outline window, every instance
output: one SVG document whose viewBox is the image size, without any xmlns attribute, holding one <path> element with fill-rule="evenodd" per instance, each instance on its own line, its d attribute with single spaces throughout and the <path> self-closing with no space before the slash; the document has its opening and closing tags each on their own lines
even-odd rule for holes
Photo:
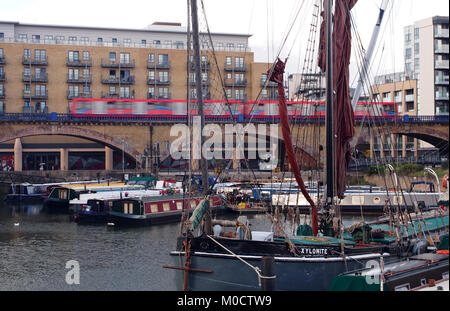
<svg viewBox="0 0 450 311">
<path fill-rule="evenodd" d="M 69 79 L 72 80 L 78 80 L 79 78 L 79 69 L 74 69 L 70 68 L 69 71 Z"/>
<path fill-rule="evenodd" d="M 114 95 L 118 94 L 116 92 L 116 87 L 114 86 L 110 86 L 109 89 L 109 93 L 110 95 Z"/>
<path fill-rule="evenodd" d="M 148 98 L 151 99 L 154 97 L 155 93 L 155 88 L 153 87 L 149 87 L 148 92 Z"/>
<path fill-rule="evenodd" d="M 84 85 L 82 90 L 83 94 L 84 94 L 88 95 L 90 92 L 90 86 L 88 85 Z"/>
<path fill-rule="evenodd" d="M 27 59 L 31 58 L 31 50 L 29 49 L 24 49 L 24 58 L 28 58 Z"/>
<path fill-rule="evenodd" d="M 419 28 L 415 27 L 414 32 L 414 39 L 415 41 L 419 40 L 420 32 Z"/>
<path fill-rule="evenodd" d="M 112 43 L 115 44 L 117 43 L 117 38 L 112 38 Z"/>
<path fill-rule="evenodd" d="M 102 43 L 103 42 L 103 38 L 99 37 L 98 36 L 97 41 L 98 43 Z"/>
<path fill-rule="evenodd" d="M 158 55 L 159 59 L 159 64 L 167 65 L 168 63 L 168 55 L 166 54 L 160 54 Z"/>
<path fill-rule="evenodd" d="M 228 66 L 231 66 L 232 64 L 232 58 L 229 56 L 226 57 L 226 62 L 224 63 Z"/>
<path fill-rule="evenodd" d="M 35 59 L 38 60 L 45 60 L 46 58 L 46 50 L 35 50 Z"/>
<path fill-rule="evenodd" d="M 44 42 L 47 42 L 45 43 L 52 41 L 53 39 L 53 35 L 45 35 L 44 38 Z"/>
<path fill-rule="evenodd" d="M 4 33 L 2 32 L 0 32 L 0 40 L 2 40 L 3 42 L 4 37 Z"/>
<path fill-rule="evenodd" d="M 162 82 L 168 82 L 169 80 L 168 76 L 168 72 L 166 71 L 160 71 L 159 74 L 159 81 Z"/>
<path fill-rule="evenodd" d="M 231 99 L 232 95 L 231 94 L 231 89 L 226 89 L 226 94 L 228 99 Z"/>
<path fill-rule="evenodd" d="M 157 213 L 158 211 L 158 205 L 157 204 L 153 204 L 149 207 L 151 207 L 151 212 L 153 213 Z"/>
<path fill-rule="evenodd" d="M 148 78 L 150 81 L 154 81 L 155 79 L 155 71 L 149 71 L 148 74 Z"/>
<path fill-rule="evenodd" d="M 4 52 L 3 48 L 0 48 L 0 58 L 3 58 L 4 56 Z"/>
<path fill-rule="evenodd" d="M 79 93 L 79 89 L 78 86 L 70 85 L 69 86 L 69 96 L 73 97 L 77 97 Z"/>
<path fill-rule="evenodd" d="M 408 61 L 409 58 L 410 60 L 412 56 L 412 52 L 411 48 L 407 48 L 405 51 L 405 57 Z"/>
<path fill-rule="evenodd" d="M 123 41 L 125 46 L 129 46 L 131 43 L 131 39 L 124 39 Z"/>
<path fill-rule="evenodd" d="M 0 101 L 0 113 L 5 113 L 5 106 L 4 102 Z"/>
<path fill-rule="evenodd" d="M 18 37 L 19 41 L 26 41 L 27 39 L 27 34 L 19 34 Z"/>
<path fill-rule="evenodd" d="M 143 39 L 142 41 L 141 39 L 141 44 L 143 45 L 147 45 L 145 44 L 147 43 L 145 39 Z"/>
<path fill-rule="evenodd" d="M 24 76 L 30 76 L 31 75 L 31 71 L 30 67 L 25 67 L 24 70 Z"/>
<path fill-rule="evenodd" d="M 159 97 L 164 99 L 168 99 L 169 97 L 169 95 L 168 88 L 159 88 L 158 93 L 159 93 Z"/>
<path fill-rule="evenodd" d="M 77 41 L 77 37 L 75 36 L 69 36 L 68 39 L 69 42 L 72 42 Z"/>
<path fill-rule="evenodd" d="M 87 37 L 81 37 L 80 40 L 80 42 L 85 43 L 89 42 L 89 38 Z"/>
<path fill-rule="evenodd" d="M 162 44 L 161 43 L 161 41 L 159 40 L 153 40 L 153 44 L 158 45 Z"/>
<path fill-rule="evenodd" d="M 129 64 L 130 62 L 130 54 L 128 53 L 120 53 L 120 63 L 123 64 Z"/>
<path fill-rule="evenodd" d="M 166 211 L 170 211 L 170 204 L 168 203 L 163 203 L 163 211 L 168 212 Z"/>
<path fill-rule="evenodd" d="M 56 36 L 55 39 L 56 39 L 56 43 L 58 43 L 65 40 L 65 37 L 63 36 Z"/>
<path fill-rule="evenodd" d="M 68 54 L 69 61 L 74 62 L 78 62 L 79 60 L 79 51 L 69 51 Z"/>
<path fill-rule="evenodd" d="M 122 87 L 121 85 L 120 90 L 120 95 L 119 93 L 120 98 L 129 98 L 130 96 L 130 88 L 128 87 Z"/>
<path fill-rule="evenodd" d="M 36 78 L 44 78 L 46 73 L 46 69 L 44 68 L 36 68 L 35 70 Z"/>
<path fill-rule="evenodd" d="M 420 53 L 420 45 L 419 43 L 415 43 L 414 46 L 414 54 L 416 55 Z"/>
<path fill-rule="evenodd" d="M 46 94 L 46 85 L 36 85 L 35 94 L 38 96 L 45 96 Z"/>
<path fill-rule="evenodd" d="M 244 74 L 235 74 L 235 82 L 243 82 L 244 80 Z"/>
<path fill-rule="evenodd" d="M 238 100 L 243 100 L 244 98 L 244 90 L 242 89 L 239 89 L 235 90 L 235 99 Z"/>
<path fill-rule="evenodd" d="M 4 84 L 0 84 L 0 95 L 3 96 L 4 94 Z"/>
<path fill-rule="evenodd" d="M 90 70 L 89 68 L 85 68 L 84 70 L 83 68 L 83 76 L 84 78 L 88 78 L 90 75 Z"/>
<path fill-rule="evenodd" d="M 155 61 L 155 54 L 151 53 L 148 55 L 148 62 L 150 63 L 154 63 Z"/>
<path fill-rule="evenodd" d="M 90 52 L 88 51 L 83 51 L 83 55 L 82 53 L 83 60 L 87 61 L 88 60 L 90 59 Z"/>
<path fill-rule="evenodd" d="M 40 35 L 32 35 L 32 41 L 35 42 L 39 42 L 40 40 Z"/>
<path fill-rule="evenodd" d="M 109 54 L 109 58 L 110 62 L 115 62 L 116 60 L 116 53 L 114 52 L 110 52 Z"/>
</svg>

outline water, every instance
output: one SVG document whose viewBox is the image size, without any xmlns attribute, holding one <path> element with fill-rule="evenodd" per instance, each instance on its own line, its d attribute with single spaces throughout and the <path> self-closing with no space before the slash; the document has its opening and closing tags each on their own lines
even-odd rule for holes
<svg viewBox="0 0 450 311">
<path fill-rule="evenodd" d="M 176 289 L 174 274 L 176 270 L 164 269 L 162 265 L 172 265 L 169 255 L 170 251 L 175 249 L 176 241 L 180 228 L 179 223 L 153 226 L 140 228 L 120 229 L 109 228 L 104 225 L 78 225 L 72 221 L 70 215 L 58 215 L 45 213 L 41 205 L 13 205 L 0 203 L 0 291 L 11 290 L 44 290 L 48 291 L 87 290 L 163 291 Z M 70 285 L 66 283 L 66 275 L 72 268 L 66 268 L 66 263 L 71 260 L 78 260 L 80 268 L 80 285 Z M 263 215 L 248 215 L 253 230 L 264 230 L 270 228 L 270 221 Z"/>
</svg>

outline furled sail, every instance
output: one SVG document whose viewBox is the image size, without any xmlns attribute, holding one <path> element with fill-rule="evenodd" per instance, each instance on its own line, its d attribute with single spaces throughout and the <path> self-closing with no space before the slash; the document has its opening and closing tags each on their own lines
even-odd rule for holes
<svg viewBox="0 0 450 311">
<path fill-rule="evenodd" d="M 335 2 L 335 10 L 333 20 L 333 89 L 335 93 L 333 104 L 334 132 L 337 137 L 335 141 L 335 161 L 334 166 L 336 173 L 336 195 L 341 197 L 345 190 L 345 180 L 346 174 L 351 158 L 351 150 L 350 143 L 355 133 L 355 122 L 354 113 L 349 94 L 349 68 L 351 52 L 351 21 L 350 10 L 354 7 L 358 0 L 340 0 Z M 322 21 L 319 57 L 319 66 L 324 73 L 326 70 L 325 39 L 325 25 Z"/>
<path fill-rule="evenodd" d="M 283 79 L 285 64 L 279 58 L 270 76 L 270 71 L 268 72 L 269 80 L 278 84 L 279 106 L 279 112 L 281 123 L 283 137 L 285 144 L 289 162 L 293 173 L 302 193 L 310 204 L 312 209 L 312 224 L 313 234 L 317 236 L 318 228 L 317 207 L 307 191 L 303 180 L 301 176 L 300 170 L 296 159 L 291 137 L 291 133 L 289 125 L 287 108 L 283 83 Z"/>
</svg>

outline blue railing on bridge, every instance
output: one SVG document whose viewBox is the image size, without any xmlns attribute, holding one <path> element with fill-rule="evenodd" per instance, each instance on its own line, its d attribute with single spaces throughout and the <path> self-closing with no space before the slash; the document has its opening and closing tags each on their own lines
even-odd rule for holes
<svg viewBox="0 0 450 311">
<path fill-rule="evenodd" d="M 187 117 L 183 115 L 154 115 L 132 114 L 79 114 L 59 113 L 54 112 L 50 113 L 0 113 L 0 121 L 39 121 L 74 122 L 166 122 L 171 123 L 186 122 Z M 449 123 L 449 116 L 406 116 L 388 116 L 378 117 L 356 116 L 355 119 L 358 122 L 368 122 L 409 123 Z M 234 122 L 243 123 L 280 123 L 280 116 L 254 116 L 239 114 L 234 116 L 226 115 L 206 115 L 204 119 L 208 122 L 230 123 Z M 316 122 L 325 123 L 325 116 L 289 116 L 290 121 L 294 123 L 312 123 Z"/>
</svg>

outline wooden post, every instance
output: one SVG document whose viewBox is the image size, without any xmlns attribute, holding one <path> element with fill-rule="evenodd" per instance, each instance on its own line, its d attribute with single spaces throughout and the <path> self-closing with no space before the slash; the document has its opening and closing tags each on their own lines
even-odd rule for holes
<svg viewBox="0 0 450 311">
<path fill-rule="evenodd" d="M 274 271 L 274 257 L 270 256 L 264 256 L 262 259 L 262 276 L 265 277 L 273 277 L 275 276 Z M 264 291 L 271 291 L 275 290 L 275 278 L 262 278 L 261 281 L 261 289 Z"/>
</svg>

